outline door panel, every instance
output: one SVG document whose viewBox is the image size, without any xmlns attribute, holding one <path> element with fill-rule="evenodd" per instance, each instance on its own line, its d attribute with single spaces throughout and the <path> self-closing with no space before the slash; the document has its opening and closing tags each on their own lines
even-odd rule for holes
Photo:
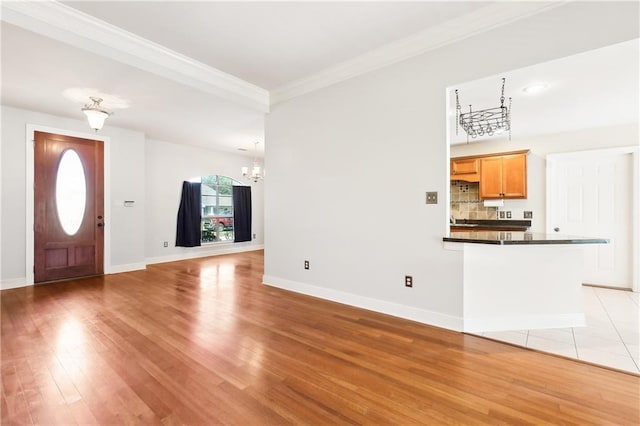
<svg viewBox="0 0 640 426">
<path fill-rule="evenodd" d="M 585 245 L 584 283 L 625 288 L 632 288 L 632 216 L 632 154 L 603 153 L 599 155 L 581 156 L 563 156 L 555 158 L 549 163 L 549 179 L 548 188 L 549 216 L 547 220 L 548 232 L 557 232 L 568 235 L 602 237 L 610 239 L 610 243 L 605 245 Z"/>
<path fill-rule="evenodd" d="M 481 159 L 480 194 L 481 198 L 502 198 L 502 183 L 503 179 L 502 157 L 489 157 Z"/>
<path fill-rule="evenodd" d="M 103 142 L 39 132 L 35 132 L 34 221 L 34 282 L 40 282 L 100 274 L 103 273 L 104 230 L 103 171 Z M 80 174 L 66 174 L 65 163 L 75 163 L 76 170 L 80 166 Z M 68 221 L 65 215 L 71 216 Z M 67 161 L 70 157 L 74 161 Z"/>
<path fill-rule="evenodd" d="M 503 177 L 502 175 L 503 181 L 502 195 L 506 198 L 527 198 L 527 170 L 526 166 L 527 158 L 525 154 L 515 154 L 513 155 L 506 155 L 502 157 Z"/>
</svg>

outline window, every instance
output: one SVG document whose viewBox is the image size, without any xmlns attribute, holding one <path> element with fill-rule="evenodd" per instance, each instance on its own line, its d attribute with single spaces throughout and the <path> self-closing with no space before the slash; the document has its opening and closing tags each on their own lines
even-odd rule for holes
<svg viewBox="0 0 640 426">
<path fill-rule="evenodd" d="M 234 219 L 232 191 L 233 185 L 241 185 L 243 184 L 228 177 L 215 175 L 201 177 L 201 242 L 206 243 L 224 241 L 234 241 Z"/>
</svg>

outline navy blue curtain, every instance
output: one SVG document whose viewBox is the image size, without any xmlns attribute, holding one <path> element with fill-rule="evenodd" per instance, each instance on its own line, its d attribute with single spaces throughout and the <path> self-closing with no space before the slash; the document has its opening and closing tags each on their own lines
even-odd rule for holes
<svg viewBox="0 0 640 426">
<path fill-rule="evenodd" d="M 201 184 L 198 182 L 191 182 L 183 181 L 181 201 L 178 212 L 176 239 L 176 246 L 189 247 L 201 246 Z"/>
<path fill-rule="evenodd" d="M 251 186 L 233 186 L 234 227 L 234 231 L 235 235 L 234 242 L 238 242 L 251 241 L 252 237 L 252 219 Z"/>
</svg>

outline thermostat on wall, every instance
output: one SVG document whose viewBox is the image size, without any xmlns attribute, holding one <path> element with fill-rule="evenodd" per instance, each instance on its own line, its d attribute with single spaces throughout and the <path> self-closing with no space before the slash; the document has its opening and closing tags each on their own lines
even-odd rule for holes
<svg viewBox="0 0 640 426">
<path fill-rule="evenodd" d="M 131 200 L 125 200 L 124 202 L 124 206 L 127 207 L 133 207 L 135 203 L 135 201 Z"/>
</svg>

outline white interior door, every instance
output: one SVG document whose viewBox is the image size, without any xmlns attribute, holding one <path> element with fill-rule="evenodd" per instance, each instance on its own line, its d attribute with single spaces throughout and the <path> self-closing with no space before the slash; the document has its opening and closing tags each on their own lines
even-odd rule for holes
<svg viewBox="0 0 640 426">
<path fill-rule="evenodd" d="M 633 199 L 634 177 L 633 168 L 634 154 L 614 149 L 604 151 L 549 155 L 547 159 L 547 232 L 568 235 L 610 238 L 610 244 L 585 245 L 584 274 L 582 283 L 624 288 L 632 288 L 633 272 Z"/>
</svg>

